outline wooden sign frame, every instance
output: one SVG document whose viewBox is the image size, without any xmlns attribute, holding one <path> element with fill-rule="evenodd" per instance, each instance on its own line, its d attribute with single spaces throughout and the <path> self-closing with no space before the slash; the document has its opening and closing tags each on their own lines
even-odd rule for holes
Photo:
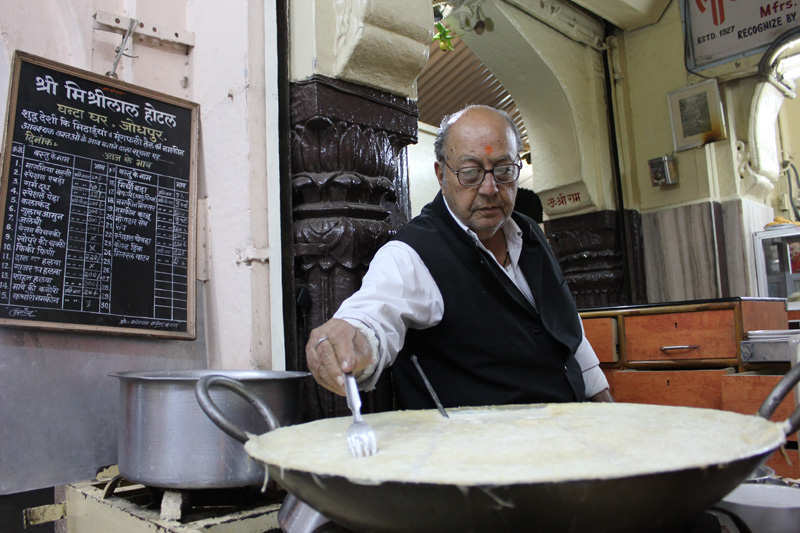
<svg viewBox="0 0 800 533">
<path fill-rule="evenodd" d="M 46 329 L 183 339 L 196 338 L 196 213 L 199 104 L 15 50 L 8 99 L 0 193 L 0 325 Z"/>
</svg>

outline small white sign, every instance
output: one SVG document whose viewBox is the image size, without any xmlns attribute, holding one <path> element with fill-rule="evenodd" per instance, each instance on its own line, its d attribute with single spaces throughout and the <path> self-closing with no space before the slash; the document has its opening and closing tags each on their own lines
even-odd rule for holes
<svg viewBox="0 0 800 533">
<path fill-rule="evenodd" d="M 689 0 L 690 37 L 696 66 L 701 66 L 735 56 L 768 45 L 782 34 L 798 25 L 798 11 L 800 0 Z"/>
<path fill-rule="evenodd" d="M 544 212 L 549 216 L 571 212 L 595 206 L 584 183 L 580 181 L 561 187 L 539 192 Z"/>
</svg>

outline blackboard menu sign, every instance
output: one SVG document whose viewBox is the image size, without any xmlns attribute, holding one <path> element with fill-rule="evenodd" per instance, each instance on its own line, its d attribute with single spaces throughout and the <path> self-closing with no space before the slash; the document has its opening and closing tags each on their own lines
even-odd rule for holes
<svg viewBox="0 0 800 533">
<path fill-rule="evenodd" d="M 17 51 L 14 56 L 4 145 L 0 201 L 2 228 L 0 244 L 0 325 L 183 338 L 195 338 L 195 210 L 196 202 L 197 104 Z"/>
</svg>

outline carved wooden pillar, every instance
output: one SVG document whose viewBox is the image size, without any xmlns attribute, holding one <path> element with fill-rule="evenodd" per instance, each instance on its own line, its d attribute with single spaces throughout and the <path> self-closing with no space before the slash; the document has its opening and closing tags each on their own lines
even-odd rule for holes
<svg viewBox="0 0 800 533">
<path fill-rule="evenodd" d="M 600 307 L 646 303 L 646 288 L 644 280 L 644 263 L 640 214 L 636 211 L 626 210 L 624 216 L 626 240 L 620 239 L 619 212 L 607 210 L 545 221 L 545 231 L 579 308 Z"/>
<path fill-rule="evenodd" d="M 410 210 L 406 166 L 405 147 L 417 139 L 417 107 L 414 101 L 372 88 L 322 76 L 315 76 L 308 80 L 294 83 L 290 87 L 292 216 L 294 247 L 294 279 L 298 305 L 296 310 L 297 350 L 287 367 L 307 370 L 304 349 L 310 330 L 329 319 L 341 303 L 357 289 L 373 255 L 408 219 Z M 348 413 L 344 400 L 317 387 L 306 396 L 311 417 L 336 416 Z M 364 396 L 366 410 L 391 408 L 391 392 L 385 382 L 374 392 Z"/>
</svg>

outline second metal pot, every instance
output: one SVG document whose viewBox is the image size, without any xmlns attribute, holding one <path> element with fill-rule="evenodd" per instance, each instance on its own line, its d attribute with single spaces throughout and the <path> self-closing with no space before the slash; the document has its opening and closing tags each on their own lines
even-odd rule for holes
<svg viewBox="0 0 800 533">
<path fill-rule="evenodd" d="M 745 522 L 753 533 L 797 533 L 800 522 L 800 489 L 794 487 L 769 484 L 760 484 L 744 483 L 727 495 L 717 506 L 733 513 Z"/>
<path fill-rule="evenodd" d="M 180 489 L 228 488 L 262 484 L 264 474 L 263 466 L 247 456 L 240 443 L 221 432 L 201 410 L 195 397 L 195 385 L 200 378 L 210 374 L 227 376 L 247 384 L 247 389 L 270 406 L 281 425 L 290 425 L 299 421 L 299 397 L 302 384 L 309 374 L 300 372 L 196 370 L 183 371 L 133 372 L 111 374 L 120 379 L 121 420 L 118 435 L 118 458 L 120 474 L 129 480 L 157 487 Z M 210 392 L 214 402 L 227 417 L 238 425 L 256 434 L 266 432 L 266 422 L 245 400 L 228 390 L 216 389 Z"/>
</svg>

